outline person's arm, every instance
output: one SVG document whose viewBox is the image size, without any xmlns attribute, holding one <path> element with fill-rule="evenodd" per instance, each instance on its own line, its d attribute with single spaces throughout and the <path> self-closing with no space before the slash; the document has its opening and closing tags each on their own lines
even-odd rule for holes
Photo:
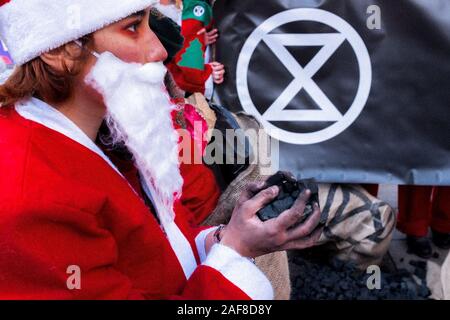
<svg viewBox="0 0 450 320">
<path fill-rule="evenodd" d="M 205 259 L 192 275 L 183 291 L 183 298 L 191 299 L 214 300 L 220 299 L 229 300 L 272 300 L 274 295 L 273 289 L 269 281 L 266 277 L 253 263 L 250 259 L 242 256 L 234 250 L 226 246 L 219 244 L 213 244 L 208 253 Z"/>
<path fill-rule="evenodd" d="M 284 212 L 277 218 L 263 222 L 256 216 L 257 212 L 278 195 L 278 187 L 267 188 L 263 182 L 261 185 L 251 184 L 244 191 L 236 206 L 231 219 L 227 226 L 221 231 L 217 241 L 213 238 L 214 229 L 204 230 L 196 239 L 197 245 L 203 265 L 208 266 L 219 271 L 231 282 L 248 294 L 253 299 L 266 299 L 270 294 L 270 289 L 264 284 L 267 280 L 263 275 L 259 276 L 259 270 L 250 262 L 249 258 L 254 258 L 272 252 L 293 249 L 302 249 L 314 246 L 322 232 L 322 228 L 317 228 L 320 220 L 320 209 L 316 203 L 313 214 L 303 223 L 299 225 L 297 223 L 303 216 L 306 203 L 310 195 L 310 191 L 303 192 L 298 198 L 292 207 Z M 202 234 L 202 240 L 198 239 Z"/>
<path fill-rule="evenodd" d="M 0 299 L 59 299 L 141 299 L 145 297 L 143 292 L 133 286 L 129 278 L 115 267 L 118 251 L 114 238 L 107 230 L 100 228 L 95 214 L 57 204 L 49 203 L 43 205 L 20 204 L 14 211 L 1 211 L 0 232 L 0 272 L 2 279 L 0 283 Z M 68 283 L 74 286 L 81 285 L 80 289 L 70 289 Z M 74 267 L 79 268 L 79 273 L 70 270 Z"/>
<path fill-rule="evenodd" d="M 206 260 L 195 271 L 181 291 L 168 296 L 159 296 L 161 282 L 155 283 L 155 288 L 142 289 L 139 283 L 135 283 L 123 272 L 116 267 L 119 252 L 116 240 L 108 230 L 100 226 L 97 215 L 57 204 L 49 204 L 45 205 L 21 207 L 13 211 L 3 212 L 0 224 L 0 272 L 2 279 L 0 283 L 0 299 L 116 299 L 120 300 L 133 299 L 230 299 L 270 298 L 271 286 L 262 274 L 252 279 L 260 279 L 264 285 L 259 287 L 236 277 L 237 271 L 246 269 L 249 274 L 259 271 L 249 262 L 230 249 L 218 247 L 210 252 Z M 79 268 L 79 289 L 70 290 L 70 285 L 77 285 L 77 273 L 72 273 L 73 267 Z M 262 297 L 260 292 L 254 293 L 255 288 L 269 294 Z"/>
<path fill-rule="evenodd" d="M 267 188 L 264 182 L 257 184 L 249 184 L 242 194 L 234 210 L 230 221 L 221 233 L 220 244 L 229 247 L 244 257 L 251 258 L 255 258 L 273 252 L 294 249 L 304 249 L 314 246 L 320 237 L 323 228 L 318 228 L 321 214 L 318 204 L 315 204 L 313 214 L 302 223 L 298 225 L 298 221 L 303 217 L 306 204 L 311 194 L 310 190 L 303 191 L 299 196 L 292 207 L 284 212 L 276 218 L 264 222 L 259 219 L 256 213 L 278 196 L 279 188 L 275 186 Z M 205 255 L 207 255 L 210 243 L 212 228 L 208 235 L 204 236 Z"/>
</svg>

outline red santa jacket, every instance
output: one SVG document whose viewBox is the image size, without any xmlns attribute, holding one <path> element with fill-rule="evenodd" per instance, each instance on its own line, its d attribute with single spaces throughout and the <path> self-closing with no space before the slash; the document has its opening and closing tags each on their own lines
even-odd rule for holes
<svg viewBox="0 0 450 320">
<path fill-rule="evenodd" d="M 175 207 L 176 217 L 175 222 L 163 230 L 137 193 L 100 149 L 74 124 L 55 109 L 36 99 L 31 99 L 14 107 L 0 108 L 0 217 L 0 299 L 249 299 L 270 299 L 273 295 L 270 283 L 252 263 L 227 247 L 215 244 L 207 256 L 203 240 L 211 230 L 194 230 L 185 220 L 187 209 L 178 202 Z M 79 268 L 81 289 L 71 289 L 67 282 L 72 275 L 72 266 Z"/>
</svg>

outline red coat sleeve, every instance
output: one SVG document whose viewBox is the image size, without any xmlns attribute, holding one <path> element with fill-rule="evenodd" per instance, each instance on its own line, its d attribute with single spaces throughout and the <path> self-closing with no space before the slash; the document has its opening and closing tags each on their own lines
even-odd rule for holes
<svg viewBox="0 0 450 320">
<path fill-rule="evenodd" d="M 0 273 L 3 279 L 0 283 L 0 299 L 137 299 L 143 297 L 143 293 L 133 289 L 131 281 L 123 274 L 114 268 L 117 252 L 116 244 L 110 233 L 99 228 L 97 218 L 91 213 L 69 208 L 58 204 L 50 204 L 36 208 L 19 206 L 20 208 L 2 217 L 0 232 Z M 71 275 L 67 273 L 69 267 L 75 264 L 81 269 L 81 290 L 68 290 L 67 281 Z"/>
<path fill-rule="evenodd" d="M 36 207 L 29 206 L 2 213 L 0 224 L 0 299 L 120 299 L 145 299 L 154 296 L 149 292 L 139 289 L 139 283 L 135 283 L 124 273 L 115 267 L 118 259 L 118 252 L 116 240 L 108 230 L 100 226 L 99 217 L 91 213 L 53 203 Z M 175 299 L 248 299 L 249 295 L 245 291 L 246 286 L 241 287 L 238 280 L 234 282 L 236 272 L 230 272 L 229 265 L 236 266 L 235 271 L 241 269 L 236 261 L 236 257 L 232 257 L 220 266 L 206 262 L 197 268 L 180 292 L 175 292 L 174 295 L 160 298 Z M 75 264 L 81 269 L 81 290 L 68 290 L 67 282 L 71 274 L 67 273 L 69 267 Z M 148 265 L 148 270 L 152 270 L 152 265 Z"/>
<path fill-rule="evenodd" d="M 181 164 L 180 169 L 184 181 L 181 201 L 184 206 L 189 209 L 190 216 L 187 219 L 191 225 L 196 226 L 200 225 L 214 210 L 216 208 L 221 192 L 214 175 L 212 171 L 203 164 Z"/>
</svg>

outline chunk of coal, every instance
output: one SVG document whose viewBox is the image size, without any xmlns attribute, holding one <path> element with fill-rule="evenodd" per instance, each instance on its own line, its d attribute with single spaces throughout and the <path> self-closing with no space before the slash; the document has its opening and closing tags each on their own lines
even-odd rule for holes
<svg viewBox="0 0 450 320">
<path fill-rule="evenodd" d="M 290 197 L 286 197 L 286 198 L 279 200 L 274 201 L 271 206 L 277 213 L 279 212 L 283 212 L 288 209 L 291 208 L 294 203 L 295 200 L 294 199 Z"/>
<path fill-rule="evenodd" d="M 311 195 L 305 208 L 305 215 L 307 219 L 310 215 L 311 215 L 314 210 L 313 205 L 315 203 L 320 204 L 319 197 L 319 189 L 318 185 L 314 179 L 305 179 L 303 180 L 298 180 L 299 188 L 300 192 L 304 190 L 308 189 L 311 191 Z M 321 213 L 321 217 L 319 223 L 320 226 L 324 226 L 326 223 L 328 219 L 328 215 L 329 215 L 328 211 L 322 211 Z"/>
<path fill-rule="evenodd" d="M 286 192 L 285 193 L 283 189 L 282 189 L 280 190 L 279 191 L 279 195 L 278 193 L 277 199 L 280 200 L 285 199 L 291 197 L 291 194 L 290 194 Z"/>
<path fill-rule="evenodd" d="M 279 187 L 279 193 L 276 199 L 258 212 L 257 215 L 263 222 L 277 217 L 286 210 L 290 209 L 293 205 L 298 197 L 304 190 L 308 189 L 311 191 L 311 195 L 306 204 L 304 214 L 299 222 L 300 223 L 304 222 L 314 211 L 314 203 L 319 204 L 318 186 L 314 179 L 298 180 L 282 172 L 278 172 L 266 181 L 265 188 L 275 185 Z M 321 224 L 326 224 L 326 219 L 322 222 L 321 218 Z"/>
<path fill-rule="evenodd" d="M 260 210 L 258 213 L 259 218 L 263 221 L 265 221 L 278 217 L 278 213 L 277 212 L 272 206 L 273 205 L 269 205 Z"/>
<path fill-rule="evenodd" d="M 298 188 L 296 191 L 295 189 L 291 195 L 292 197 L 297 198 L 298 198 L 299 194 L 300 196 L 300 191 Z"/>
</svg>

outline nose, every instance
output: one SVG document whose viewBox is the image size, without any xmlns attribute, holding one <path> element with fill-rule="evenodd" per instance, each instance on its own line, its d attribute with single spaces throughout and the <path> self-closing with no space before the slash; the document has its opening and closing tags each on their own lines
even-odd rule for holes
<svg viewBox="0 0 450 320">
<path fill-rule="evenodd" d="M 147 49 L 145 55 L 145 59 L 146 63 L 153 62 L 162 62 L 166 60 L 168 58 L 168 54 L 166 50 L 154 32 L 149 28 L 148 27 L 147 34 L 147 38 L 145 46 Z"/>
</svg>

